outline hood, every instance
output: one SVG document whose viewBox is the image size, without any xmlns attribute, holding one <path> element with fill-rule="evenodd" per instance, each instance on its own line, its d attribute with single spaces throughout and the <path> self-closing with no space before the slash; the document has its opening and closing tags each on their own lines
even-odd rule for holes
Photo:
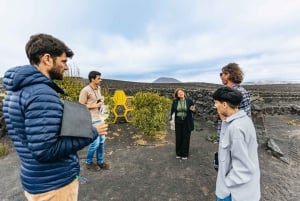
<svg viewBox="0 0 300 201">
<path fill-rule="evenodd" d="M 35 67 L 31 65 L 26 65 L 24 66 L 20 66 L 12 68 L 5 72 L 3 82 L 3 84 L 6 90 L 11 91 L 17 91 L 23 88 L 31 85 L 44 83 L 45 84 L 49 86 L 59 93 L 65 94 L 65 92 L 56 84 L 50 79 L 43 74 Z"/>
</svg>

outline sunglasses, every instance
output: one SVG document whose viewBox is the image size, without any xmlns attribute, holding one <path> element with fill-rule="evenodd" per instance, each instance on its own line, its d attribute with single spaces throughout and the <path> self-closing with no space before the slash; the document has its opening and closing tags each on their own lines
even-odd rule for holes
<svg viewBox="0 0 300 201">
<path fill-rule="evenodd" d="M 221 72 L 219 75 L 222 76 L 224 74 L 228 74 L 226 73 Z"/>
</svg>

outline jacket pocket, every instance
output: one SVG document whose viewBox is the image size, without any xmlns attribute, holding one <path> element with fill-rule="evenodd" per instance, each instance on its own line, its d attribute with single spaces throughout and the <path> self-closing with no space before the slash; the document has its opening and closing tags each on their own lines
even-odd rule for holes
<svg viewBox="0 0 300 201">
<path fill-rule="evenodd" d="M 220 162 L 224 162 L 226 159 L 227 158 L 229 157 L 230 149 L 229 142 L 224 141 L 220 141 L 219 148 L 219 160 Z"/>
</svg>

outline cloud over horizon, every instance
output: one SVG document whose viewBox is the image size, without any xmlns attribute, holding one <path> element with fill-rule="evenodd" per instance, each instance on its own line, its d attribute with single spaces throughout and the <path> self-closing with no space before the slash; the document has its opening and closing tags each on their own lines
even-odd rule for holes
<svg viewBox="0 0 300 201">
<path fill-rule="evenodd" d="M 218 76 L 221 68 L 229 62 L 239 63 L 245 74 L 245 82 L 267 80 L 275 81 L 294 80 L 299 80 L 300 29 L 298 25 L 300 18 L 299 8 L 300 2 L 295 0 L 285 0 L 245 1 L 229 0 L 225 2 L 202 0 L 189 0 L 184 2 L 176 0 L 141 2 L 137 0 L 123 1 L 119 0 L 105 1 L 56 1 L 45 1 L 29 0 L 25 2 L 20 2 L 16 0 L 0 0 L 0 20 L 2 27 L 0 52 L 2 56 L 0 63 L 1 68 L 0 73 L 1 77 L 9 67 L 28 63 L 24 49 L 25 44 L 31 35 L 37 33 L 49 33 L 64 41 L 76 53 L 71 63 L 79 68 L 82 77 L 86 77 L 90 70 L 98 70 L 102 72 L 104 78 L 134 81 L 151 82 L 160 77 L 172 77 L 184 82 L 198 82 L 221 83 Z"/>
</svg>

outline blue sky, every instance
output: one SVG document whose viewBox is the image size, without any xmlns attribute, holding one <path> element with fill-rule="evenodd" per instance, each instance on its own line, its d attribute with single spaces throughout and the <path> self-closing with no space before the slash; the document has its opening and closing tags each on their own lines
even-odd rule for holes
<svg viewBox="0 0 300 201">
<path fill-rule="evenodd" d="M 14 66 L 28 64 L 24 49 L 26 43 L 32 34 L 41 33 L 48 33 L 64 41 L 76 54 L 69 64 L 80 69 L 80 76 L 87 77 L 88 72 L 92 70 L 99 70 L 104 78 L 143 82 L 151 82 L 160 77 L 172 77 L 184 82 L 197 82 L 220 83 L 219 74 L 221 68 L 230 62 L 236 62 L 241 66 L 245 74 L 245 82 L 262 81 L 300 81 L 300 0 L 228 0 L 224 1 L 216 0 L 151 0 L 147 1 L 137 0 L 76 0 L 42 0 L 0 0 L 0 23 L 1 27 L 0 38 L 0 78 L 7 69 Z"/>
</svg>

